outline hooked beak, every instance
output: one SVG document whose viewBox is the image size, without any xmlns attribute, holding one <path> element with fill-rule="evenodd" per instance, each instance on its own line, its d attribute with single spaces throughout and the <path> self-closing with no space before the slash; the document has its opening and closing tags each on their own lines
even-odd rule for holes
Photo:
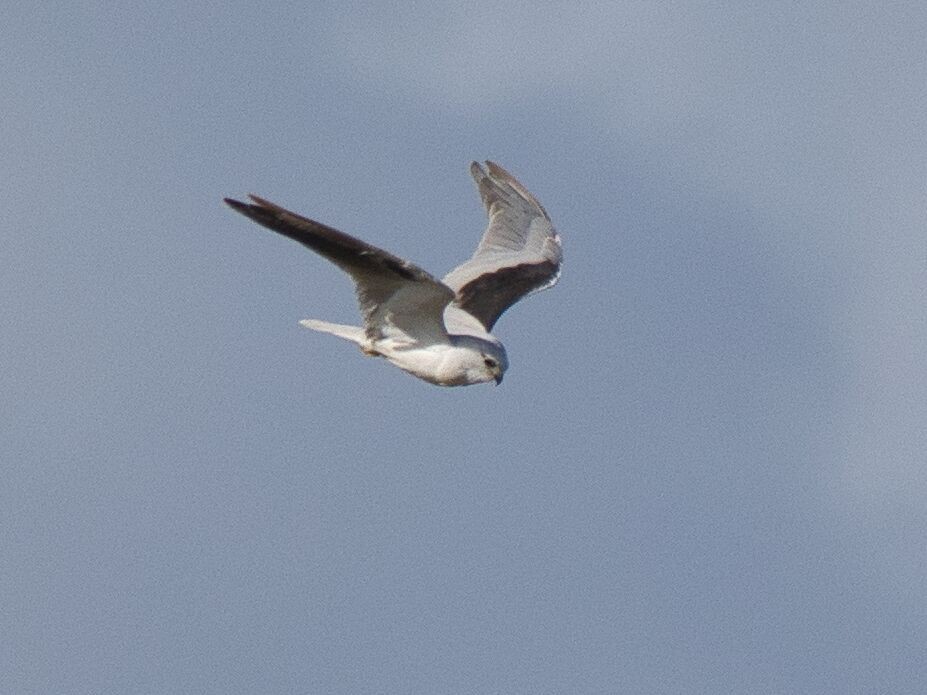
<svg viewBox="0 0 927 695">
<path fill-rule="evenodd" d="M 497 386 L 501 384 L 503 380 L 503 373 L 500 371 L 494 378 L 495 383 Z"/>
</svg>

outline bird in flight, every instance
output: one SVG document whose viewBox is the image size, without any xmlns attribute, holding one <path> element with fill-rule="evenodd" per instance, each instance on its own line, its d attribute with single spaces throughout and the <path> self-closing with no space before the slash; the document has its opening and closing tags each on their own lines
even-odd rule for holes
<svg viewBox="0 0 927 695">
<path fill-rule="evenodd" d="M 501 166 L 487 160 L 484 167 L 475 162 L 469 166 L 490 221 L 473 256 L 439 280 L 412 263 L 326 225 L 301 216 L 251 194 L 251 203 L 225 198 L 227 204 L 250 219 L 305 246 L 337 265 L 354 280 L 364 326 L 349 326 L 311 319 L 301 321 L 302 326 L 334 335 L 357 344 L 366 355 L 379 356 L 420 379 L 441 386 L 459 386 L 501 381 L 509 363 L 502 343 L 490 333 L 500 315 L 524 296 L 553 286 L 559 278 L 562 259 L 561 241 L 544 209 L 529 191 Z"/>
</svg>

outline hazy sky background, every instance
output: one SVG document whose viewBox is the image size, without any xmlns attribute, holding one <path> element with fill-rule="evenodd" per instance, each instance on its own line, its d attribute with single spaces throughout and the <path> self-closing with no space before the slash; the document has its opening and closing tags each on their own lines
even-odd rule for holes
<svg viewBox="0 0 927 695">
<path fill-rule="evenodd" d="M 291 693 L 922 692 L 927 681 L 927 282 L 927 12 L 922 3 L 362 3 L 163 3 L 149 9 L 10 4 L 0 27 L 0 159 L 4 164 L 0 194 L 0 464 L 0 693 Z M 298 319 L 357 320 L 350 283 L 337 268 L 231 212 L 220 199 L 253 192 L 376 243 L 440 275 L 471 253 L 486 221 L 466 165 L 488 157 L 505 165 L 541 199 L 563 236 L 566 261 L 560 285 L 515 307 L 495 327 L 512 360 L 504 385 L 445 390 L 424 384 L 336 339 L 301 329 Z"/>
</svg>

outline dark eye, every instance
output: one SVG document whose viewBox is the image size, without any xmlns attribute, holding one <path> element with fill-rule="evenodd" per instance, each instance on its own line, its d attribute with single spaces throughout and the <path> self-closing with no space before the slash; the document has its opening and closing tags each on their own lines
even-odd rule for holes
<svg viewBox="0 0 927 695">
<path fill-rule="evenodd" d="M 495 368 L 497 366 L 497 362 L 494 359 L 487 357 L 485 358 L 484 359 L 484 363 L 487 367 L 491 368 Z"/>
</svg>

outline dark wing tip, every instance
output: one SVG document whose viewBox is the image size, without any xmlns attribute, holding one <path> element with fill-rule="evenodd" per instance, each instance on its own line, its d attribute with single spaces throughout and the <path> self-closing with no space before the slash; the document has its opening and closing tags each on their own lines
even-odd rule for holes
<svg viewBox="0 0 927 695">
<path fill-rule="evenodd" d="M 502 192 L 512 191 L 539 211 L 542 216 L 549 220 L 549 215 L 534 195 L 530 193 L 526 187 L 504 168 L 491 160 L 485 160 L 485 168 L 477 162 L 472 162 L 470 166 L 471 175 L 476 182 L 485 206 L 489 208 Z"/>
<path fill-rule="evenodd" d="M 283 208 L 260 197 L 253 194 L 248 194 L 248 198 L 253 202 L 249 203 L 230 198 L 223 198 L 224 202 L 235 210 L 240 211 L 253 210 L 256 208 L 262 208 L 271 211 L 290 212 Z"/>
<path fill-rule="evenodd" d="M 249 199 L 254 202 L 248 203 L 230 198 L 223 198 L 224 202 L 237 212 L 270 229 L 305 244 L 307 240 L 303 237 L 307 232 L 307 228 L 315 228 L 324 226 L 309 220 L 305 219 L 283 208 L 252 194 L 248 194 Z"/>
<path fill-rule="evenodd" d="M 489 173 L 494 176 L 504 179 L 515 179 L 505 168 L 490 160 L 486 160 L 485 164 Z"/>
<path fill-rule="evenodd" d="M 273 212 L 276 210 L 284 210 L 256 196 L 249 194 L 248 197 L 255 203 L 253 204 L 244 202 L 230 198 L 223 198 L 224 202 L 236 211 L 249 217 L 255 219 L 256 214 Z"/>
<path fill-rule="evenodd" d="M 248 198 L 258 206 L 264 208 L 289 214 L 294 214 L 282 207 L 256 195 L 248 193 Z"/>
</svg>

